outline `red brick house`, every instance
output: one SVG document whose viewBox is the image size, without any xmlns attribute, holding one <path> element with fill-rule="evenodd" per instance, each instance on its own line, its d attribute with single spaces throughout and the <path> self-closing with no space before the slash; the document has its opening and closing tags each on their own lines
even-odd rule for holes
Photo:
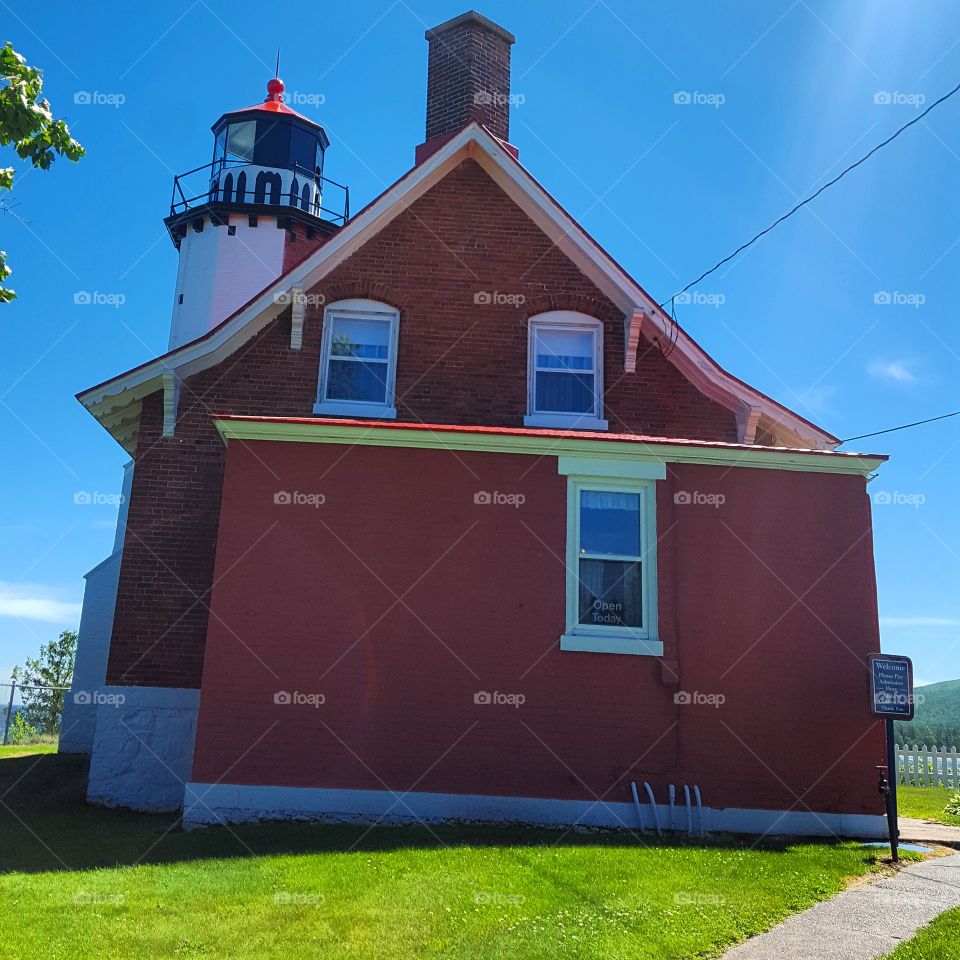
<svg viewBox="0 0 960 960">
<path fill-rule="evenodd" d="M 331 213 L 336 186 L 322 176 L 327 134 L 283 103 L 282 83 L 272 80 L 265 103 L 224 115 L 214 126 L 215 152 L 196 197 L 180 178 L 167 225 L 181 255 L 169 352 L 81 394 L 79 400 L 133 457 L 115 553 L 88 576 L 74 696 L 65 708 L 63 748 L 91 752 L 90 798 L 96 802 L 183 811 L 186 824 L 259 818 L 468 819 L 637 827 L 641 820 L 688 825 L 667 799 L 688 789 L 705 829 L 862 835 L 881 824 L 875 765 L 883 762 L 883 728 L 867 709 L 865 659 L 880 646 L 866 478 L 884 458 L 835 451 L 838 439 L 720 368 L 532 178 L 509 141 L 511 34 L 472 12 L 429 31 L 427 133 L 412 169 L 357 214 Z"/>
</svg>

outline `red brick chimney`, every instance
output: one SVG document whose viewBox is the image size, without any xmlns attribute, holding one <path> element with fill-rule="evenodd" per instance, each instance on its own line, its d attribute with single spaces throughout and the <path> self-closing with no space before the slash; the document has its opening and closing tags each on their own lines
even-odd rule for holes
<svg viewBox="0 0 960 960">
<path fill-rule="evenodd" d="M 424 159 L 472 120 L 484 124 L 498 139 L 509 140 L 510 69 L 511 46 L 515 41 L 514 35 L 475 11 L 470 11 L 425 32 L 425 37 L 429 42 L 426 121 L 426 141 L 417 148 L 417 163 Z"/>
</svg>

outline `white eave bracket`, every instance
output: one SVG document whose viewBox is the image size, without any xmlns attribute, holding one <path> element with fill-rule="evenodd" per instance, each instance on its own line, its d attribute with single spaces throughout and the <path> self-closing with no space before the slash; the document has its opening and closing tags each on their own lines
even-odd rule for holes
<svg viewBox="0 0 960 960">
<path fill-rule="evenodd" d="M 290 349 L 296 351 L 302 350 L 303 332 L 306 315 L 306 298 L 303 285 L 298 283 L 291 286 L 287 296 L 291 305 L 292 315 Z"/>
<path fill-rule="evenodd" d="M 181 382 L 180 378 L 174 370 L 167 370 L 162 373 L 163 397 L 163 418 L 162 437 L 173 437 L 175 433 L 176 420 L 180 396 Z"/>
<path fill-rule="evenodd" d="M 624 372 L 629 373 L 635 373 L 639 340 L 644 322 L 647 316 L 646 312 L 641 308 L 637 307 L 625 318 L 624 325 Z"/>
<path fill-rule="evenodd" d="M 742 444 L 754 444 L 756 440 L 756 434 L 761 412 L 760 406 L 744 405 L 738 409 L 736 416 L 738 435 L 738 442 Z"/>
</svg>

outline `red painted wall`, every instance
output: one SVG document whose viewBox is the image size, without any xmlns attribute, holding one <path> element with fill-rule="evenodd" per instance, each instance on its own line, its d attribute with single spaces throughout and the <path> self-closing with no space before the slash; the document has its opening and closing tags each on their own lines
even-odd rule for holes
<svg viewBox="0 0 960 960">
<path fill-rule="evenodd" d="M 223 468 L 223 447 L 209 419 L 212 413 L 287 416 L 312 416 L 319 369 L 323 304 L 351 297 L 371 297 L 398 306 L 401 311 L 397 373 L 398 419 L 402 421 L 522 426 L 526 402 L 527 317 L 551 309 L 581 310 L 602 320 L 605 326 L 605 405 L 611 431 L 731 442 L 737 438 L 734 414 L 700 394 L 653 345 L 642 342 L 635 374 L 623 374 L 623 316 L 472 161 L 466 161 L 330 274 L 310 295 L 302 351 L 291 351 L 289 311 L 218 366 L 187 379 L 182 388 L 175 437 L 162 437 L 162 398 L 158 392 L 144 399 L 108 670 L 109 683 L 199 687 Z M 521 306 L 476 304 L 473 297 L 480 291 L 512 293 L 525 298 Z"/>
<path fill-rule="evenodd" d="M 882 728 L 867 712 L 865 657 L 879 648 L 869 509 L 862 478 L 738 468 L 676 466 L 658 486 L 659 592 L 664 658 L 561 652 L 557 641 L 564 627 L 565 478 L 558 476 L 556 458 L 352 446 L 234 441 L 229 445 L 193 776 L 195 781 L 629 800 L 629 779 L 651 780 L 662 797 L 667 783 L 699 783 L 706 805 L 880 813 L 874 765 L 883 762 Z M 477 490 L 524 494 L 521 507 L 474 504 Z M 478 691 L 523 695 L 522 707 L 475 704 Z M 723 695 L 721 707 L 674 703 L 677 691 Z M 720 494 L 721 507 L 673 502 L 678 492 Z M 274 703 L 280 691 L 326 697 L 321 706 Z M 323 504 L 276 504 L 278 492 L 323 495 Z"/>
</svg>

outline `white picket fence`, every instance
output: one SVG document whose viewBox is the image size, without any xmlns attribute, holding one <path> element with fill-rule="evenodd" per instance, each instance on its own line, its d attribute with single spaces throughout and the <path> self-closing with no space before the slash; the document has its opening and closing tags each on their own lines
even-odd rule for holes
<svg viewBox="0 0 960 960">
<path fill-rule="evenodd" d="M 898 783 L 926 787 L 946 787 L 960 791 L 960 754 L 955 748 L 951 749 L 912 745 L 897 745 L 898 771 Z"/>
</svg>

